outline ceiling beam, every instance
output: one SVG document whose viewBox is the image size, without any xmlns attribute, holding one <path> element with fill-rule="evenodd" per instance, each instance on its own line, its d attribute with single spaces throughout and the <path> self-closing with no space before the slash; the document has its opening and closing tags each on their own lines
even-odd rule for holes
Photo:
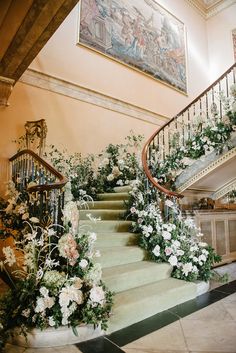
<svg viewBox="0 0 236 353">
<path fill-rule="evenodd" d="M 0 39 L 6 34 L 7 25 L 10 26 L 8 37 L 5 35 L 5 41 L 2 41 L 4 45 L 0 48 L 0 77 L 4 78 L 4 87 L 6 86 L 6 82 L 16 83 L 21 76 L 54 33 L 67 16 L 78 2 L 80 0 L 14 0 L 10 1 L 8 0 L 4 9 L 4 14 L 0 19 Z M 1 97 L 1 91 L 0 93 L 0 102 L 4 102 L 6 97 Z M 13 19 L 18 18 L 18 22 Z M 17 12 L 17 7 L 19 7 Z"/>
</svg>

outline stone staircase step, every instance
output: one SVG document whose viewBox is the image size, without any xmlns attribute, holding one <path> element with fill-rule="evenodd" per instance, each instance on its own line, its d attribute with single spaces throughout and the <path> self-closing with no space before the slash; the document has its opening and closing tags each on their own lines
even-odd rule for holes
<svg viewBox="0 0 236 353">
<path fill-rule="evenodd" d="M 95 209 L 121 209 L 125 208 L 126 210 L 125 204 L 123 200 L 113 200 L 115 201 L 109 200 L 111 201 L 107 200 L 109 201 L 99 201 L 87 202 L 88 208 L 88 210 Z"/>
<path fill-rule="evenodd" d="M 128 192 L 132 190 L 132 188 L 128 185 L 124 186 L 122 186 L 114 187 L 114 192 L 119 193 Z"/>
<path fill-rule="evenodd" d="M 103 269 L 103 279 L 109 289 L 117 293 L 123 291 L 158 281 L 169 278 L 172 271 L 172 267 L 166 263 L 162 263 L 158 264 L 153 262 L 143 261 L 138 262 L 106 268 Z"/>
<path fill-rule="evenodd" d="M 130 221 L 118 220 L 120 221 L 114 220 L 103 220 L 95 222 L 93 222 L 89 220 L 81 220 L 80 223 L 80 230 L 79 228 L 80 234 L 84 229 L 84 231 L 88 231 L 88 230 L 96 232 L 129 232 L 132 222 Z"/>
<path fill-rule="evenodd" d="M 113 313 L 108 328 L 108 333 L 116 331 L 131 325 L 172 307 L 196 297 L 196 284 L 172 278 L 168 278 L 160 281 L 124 291 L 116 294 L 114 302 Z"/>
<path fill-rule="evenodd" d="M 105 247 L 120 246 L 133 245 L 137 244 L 138 240 L 138 235 L 133 233 L 125 232 L 117 232 L 111 233 L 113 232 L 106 233 L 100 232 L 102 233 L 97 232 L 97 239 L 95 247 L 100 247 L 98 248 Z"/>
<path fill-rule="evenodd" d="M 120 247 L 116 246 L 118 247 L 111 247 L 97 248 L 100 250 L 101 256 L 101 257 L 97 259 L 97 262 L 99 262 L 103 268 L 116 266 L 124 264 L 136 262 L 144 260 L 143 259 L 145 254 L 144 250 L 136 246 L 128 246 Z"/>
<path fill-rule="evenodd" d="M 111 220 L 122 219 L 122 215 L 124 219 L 124 215 L 126 211 L 123 209 L 112 210 L 106 209 L 98 209 L 94 210 L 80 210 L 79 213 L 80 220 L 86 220 L 90 219 L 86 216 L 90 213 L 92 217 L 99 218 L 99 217 L 103 220 Z"/>
<path fill-rule="evenodd" d="M 115 192 L 113 193 L 106 193 L 98 194 L 99 201 L 100 200 L 104 201 L 115 200 L 128 200 L 129 196 L 129 193 L 125 192 L 119 192 L 121 193 Z"/>
</svg>

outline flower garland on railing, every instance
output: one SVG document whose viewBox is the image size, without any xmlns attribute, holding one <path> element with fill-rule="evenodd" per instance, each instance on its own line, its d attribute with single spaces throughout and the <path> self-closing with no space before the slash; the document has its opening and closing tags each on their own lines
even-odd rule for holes
<svg viewBox="0 0 236 353">
<path fill-rule="evenodd" d="M 39 220 L 35 217 L 31 217 L 29 221 L 25 221 L 24 227 L 18 231 L 18 236 L 11 244 L 2 248 L 3 257 L 0 263 L 1 268 L 9 277 L 11 288 L 0 300 L 0 343 L 4 344 L 7 339 L 12 335 L 22 334 L 26 336 L 28 331 L 34 328 L 44 329 L 48 327 L 58 327 L 64 325 L 71 326 L 76 335 L 76 327 L 83 323 L 91 324 L 95 327 L 101 325 L 101 329 L 106 329 L 112 306 L 112 294 L 105 286 L 101 279 L 102 272 L 100 264 L 94 262 L 94 258 L 100 254 L 93 248 L 96 240 L 96 234 L 82 229 L 78 227 L 79 216 L 77 203 L 70 200 L 66 205 L 63 212 L 64 222 L 64 233 L 61 237 L 57 236 L 56 225 L 44 226 L 39 225 Z M 18 207 L 18 214 L 22 214 Z"/>
<path fill-rule="evenodd" d="M 225 114 L 222 118 L 216 113 L 212 119 L 206 120 L 201 117 L 195 119 L 195 132 L 184 144 L 180 142 L 181 138 L 179 132 L 177 132 L 172 136 L 172 140 L 170 142 L 170 153 L 166 156 L 164 160 L 161 160 L 161 155 L 159 159 L 157 153 L 154 149 L 151 165 L 152 165 L 152 174 L 157 179 L 160 184 L 165 185 L 170 188 L 175 189 L 175 180 L 187 167 L 193 164 L 195 160 L 207 155 L 214 151 L 218 154 L 221 154 L 222 152 L 232 148 L 231 141 L 232 134 L 236 131 L 236 84 L 233 84 L 230 89 L 231 97 L 227 98 L 224 97 L 223 93 L 220 94 L 220 99 L 224 108 Z"/>
<path fill-rule="evenodd" d="M 160 196 L 157 191 L 146 186 L 144 175 L 140 174 L 138 179 L 131 184 L 132 188 L 130 192 L 129 208 L 130 212 L 128 217 L 132 219 L 134 232 L 139 234 L 139 245 L 148 252 L 149 258 L 157 262 L 168 262 L 173 267 L 172 276 L 173 277 L 189 281 L 200 280 L 208 281 L 213 276 L 212 268 L 213 264 L 220 261 L 221 257 L 217 255 L 212 247 L 201 240 L 203 235 L 196 226 L 193 218 L 184 218 L 181 213 L 179 206 L 169 199 L 162 200 L 163 208 L 161 212 L 160 205 L 161 201 Z"/>
</svg>

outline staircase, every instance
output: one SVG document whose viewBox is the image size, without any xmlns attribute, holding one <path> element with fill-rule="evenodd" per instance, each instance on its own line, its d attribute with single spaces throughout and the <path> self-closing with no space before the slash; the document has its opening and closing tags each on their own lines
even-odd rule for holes
<svg viewBox="0 0 236 353">
<path fill-rule="evenodd" d="M 108 328 L 109 332 L 113 332 L 133 324 L 166 309 L 196 297 L 196 284 L 170 278 L 171 272 L 171 265 L 164 263 L 158 264 L 153 262 L 145 261 L 145 252 L 137 246 L 137 235 L 130 232 L 131 222 L 126 220 L 120 220 L 126 209 L 124 201 L 128 199 L 129 187 L 116 187 L 114 193 L 100 194 L 99 197 L 100 201 L 89 203 L 89 210 L 80 210 L 80 226 L 89 228 L 97 233 L 97 249 L 101 251 L 101 256 L 97 261 L 101 263 L 103 270 L 103 279 L 109 289 L 115 292 L 113 313 Z M 89 220 L 86 214 L 90 213 L 92 217 L 101 217 L 101 221 L 95 223 Z"/>
</svg>

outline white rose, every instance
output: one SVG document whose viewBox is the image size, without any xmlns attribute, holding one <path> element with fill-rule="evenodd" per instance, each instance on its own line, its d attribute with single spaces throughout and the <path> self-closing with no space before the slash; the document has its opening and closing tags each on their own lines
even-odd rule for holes
<svg viewBox="0 0 236 353">
<path fill-rule="evenodd" d="M 205 255 L 203 254 L 201 254 L 198 259 L 199 259 L 199 263 L 201 261 L 202 262 L 206 262 L 207 259 Z"/>
<path fill-rule="evenodd" d="M 153 254 L 157 257 L 160 256 L 160 246 L 158 245 L 157 244 L 153 250 L 152 249 Z"/>
<path fill-rule="evenodd" d="M 169 257 L 168 261 L 171 265 L 172 266 L 177 266 L 178 260 L 176 256 L 173 255 Z"/>
<path fill-rule="evenodd" d="M 36 303 L 35 312 L 38 313 L 43 312 L 45 309 L 44 298 L 38 297 Z"/>
<path fill-rule="evenodd" d="M 185 276 L 188 276 L 189 272 L 191 272 L 193 268 L 193 266 L 191 262 L 184 264 L 182 268 L 182 272 L 183 272 Z"/>
<path fill-rule="evenodd" d="M 83 269 L 85 269 L 88 265 L 88 261 L 86 259 L 82 259 L 79 263 L 79 266 Z"/>
<path fill-rule="evenodd" d="M 102 305 L 104 303 L 105 299 L 105 294 L 103 288 L 98 286 L 94 286 L 90 291 L 90 298 L 92 302 L 97 303 Z"/>
<path fill-rule="evenodd" d="M 55 326 L 56 323 L 55 322 L 53 317 L 52 316 L 48 318 L 49 327 L 50 326 L 52 327 Z"/>
<path fill-rule="evenodd" d="M 107 181 L 111 181 L 114 180 L 114 175 L 113 174 L 109 174 L 107 177 Z"/>
<path fill-rule="evenodd" d="M 41 287 L 40 290 L 41 295 L 45 297 L 48 296 L 49 292 L 47 288 L 45 287 Z"/>
<path fill-rule="evenodd" d="M 167 231 L 163 231 L 162 233 L 162 237 L 166 240 L 170 240 L 171 238 L 171 233 Z"/>
</svg>

